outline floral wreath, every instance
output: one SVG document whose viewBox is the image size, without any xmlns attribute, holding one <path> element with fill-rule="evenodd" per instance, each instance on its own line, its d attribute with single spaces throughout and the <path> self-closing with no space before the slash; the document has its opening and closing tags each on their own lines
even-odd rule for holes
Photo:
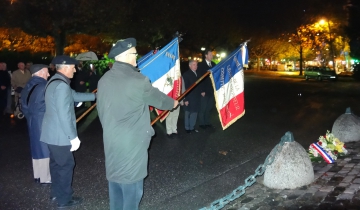
<svg viewBox="0 0 360 210">
<path fill-rule="evenodd" d="M 336 159 L 337 160 L 338 156 L 342 156 L 347 154 L 349 152 L 345 149 L 345 145 L 329 131 L 327 131 L 326 135 L 322 136 L 319 137 L 318 142 L 312 143 L 309 147 L 308 153 L 310 158 L 312 162 L 318 162 L 324 160 L 328 163 L 334 163 Z"/>
</svg>

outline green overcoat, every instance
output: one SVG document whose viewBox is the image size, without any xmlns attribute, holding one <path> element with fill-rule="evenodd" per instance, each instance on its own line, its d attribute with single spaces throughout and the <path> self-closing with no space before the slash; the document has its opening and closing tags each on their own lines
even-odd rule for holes
<svg viewBox="0 0 360 210">
<path fill-rule="evenodd" d="M 138 69 L 129 64 L 120 62 L 115 62 L 113 66 L 100 80 L 98 84 L 97 107 L 99 116 L 103 129 L 103 136 L 105 156 L 106 172 L 107 179 L 110 181 L 125 184 L 130 184 L 139 181 L 147 176 L 148 150 L 151 138 L 155 134 L 150 122 L 149 105 L 164 110 L 171 110 L 174 104 L 174 100 L 152 86 L 148 78 L 141 74 Z"/>
</svg>

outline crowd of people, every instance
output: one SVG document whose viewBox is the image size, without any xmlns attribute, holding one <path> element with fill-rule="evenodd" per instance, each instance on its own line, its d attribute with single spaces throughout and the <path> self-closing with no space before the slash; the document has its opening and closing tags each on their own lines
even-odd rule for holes
<svg viewBox="0 0 360 210">
<path fill-rule="evenodd" d="M 56 56 L 49 65 L 18 62 L 18 69 L 10 75 L 6 69 L 6 63 L 0 63 L 0 106 L 2 114 L 7 111 L 9 90 L 15 89 L 15 104 L 21 104 L 21 110 L 25 116 L 28 124 L 34 177 L 35 182 L 43 184 L 51 184 L 50 200 L 56 202 L 59 209 L 80 204 L 84 200 L 80 197 L 73 196 L 72 181 L 75 162 L 72 152 L 76 151 L 80 146 L 81 142 L 78 137 L 76 127 L 75 103 L 89 101 L 96 102 L 99 117 L 103 130 L 106 176 L 108 180 L 110 204 L 110 210 L 128 209 L 137 210 L 143 194 L 143 185 L 144 179 L 147 175 L 148 155 L 148 149 L 151 139 L 155 132 L 150 123 L 150 117 L 149 106 L 170 111 L 166 121 L 166 128 L 167 136 L 171 138 L 178 133 L 177 128 L 178 118 L 180 111 L 179 104 L 183 106 L 185 113 L 185 128 L 187 133 L 199 133 L 195 126 L 198 120 L 200 129 L 214 128 L 210 123 L 210 112 L 214 105 L 214 96 L 211 81 L 208 77 L 189 92 L 181 102 L 168 96 L 152 86 L 148 78 L 141 74 L 136 67 L 137 50 L 135 38 L 119 40 L 111 49 L 108 56 L 116 61 L 101 78 L 92 64 L 89 69 L 83 69 L 83 63 L 65 55 Z M 182 75 L 182 93 L 191 86 L 210 69 L 216 64 L 212 62 L 212 53 L 209 49 L 205 54 L 204 60 L 199 63 L 194 60 L 189 61 L 189 70 Z"/>
</svg>

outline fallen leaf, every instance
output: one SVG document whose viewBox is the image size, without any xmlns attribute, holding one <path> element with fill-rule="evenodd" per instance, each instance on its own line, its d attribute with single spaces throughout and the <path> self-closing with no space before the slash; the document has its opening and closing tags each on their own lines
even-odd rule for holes
<svg viewBox="0 0 360 210">
<path fill-rule="evenodd" d="M 219 151 L 219 153 L 226 156 L 228 152 L 226 151 L 221 151 L 223 150 Z"/>
</svg>

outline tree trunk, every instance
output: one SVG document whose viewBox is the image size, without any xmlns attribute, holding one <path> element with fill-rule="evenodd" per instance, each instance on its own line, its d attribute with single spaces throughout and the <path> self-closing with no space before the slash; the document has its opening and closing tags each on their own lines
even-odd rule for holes
<svg viewBox="0 0 360 210">
<path fill-rule="evenodd" d="M 260 71 L 260 57 L 257 57 L 257 70 Z"/>
<path fill-rule="evenodd" d="M 300 46 L 300 50 L 299 51 L 300 55 L 300 59 L 299 68 L 300 68 L 299 75 L 303 75 L 302 71 L 303 73 L 303 49 L 301 44 Z"/>
<path fill-rule="evenodd" d="M 64 49 L 66 42 L 66 33 L 62 30 L 58 30 L 60 31 L 55 31 L 54 34 L 55 45 L 56 49 L 55 56 L 59 55 L 63 55 L 64 53 Z"/>
</svg>

